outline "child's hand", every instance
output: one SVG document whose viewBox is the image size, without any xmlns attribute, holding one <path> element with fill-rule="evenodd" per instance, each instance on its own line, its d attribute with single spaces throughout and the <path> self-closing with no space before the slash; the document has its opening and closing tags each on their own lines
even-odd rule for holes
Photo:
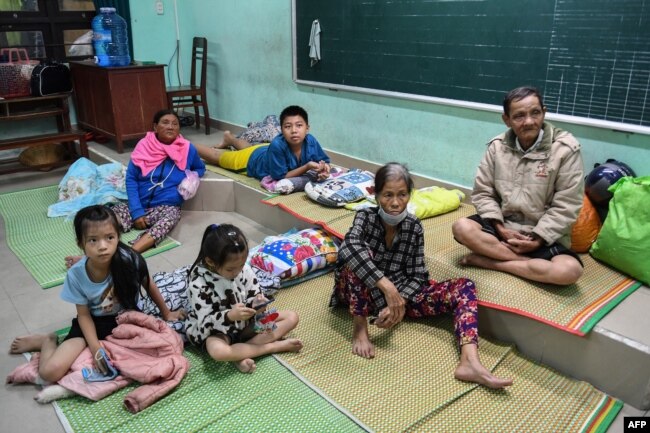
<svg viewBox="0 0 650 433">
<path fill-rule="evenodd" d="M 256 296 L 254 300 L 253 300 L 251 304 L 252 308 L 256 310 L 256 313 L 260 313 L 264 311 L 266 308 L 265 306 L 261 307 L 260 306 L 268 302 L 268 298 L 261 293 L 257 295 Z"/>
<path fill-rule="evenodd" d="M 326 179 L 329 177 L 331 168 L 330 165 L 323 161 L 319 161 L 318 176 L 318 180 L 321 181 Z"/>
<path fill-rule="evenodd" d="M 320 172 L 321 168 L 322 168 L 321 164 L 314 161 L 310 161 L 304 165 L 307 167 L 307 171 L 312 170 L 317 171 L 315 172 Z"/>
<path fill-rule="evenodd" d="M 181 321 L 185 319 L 186 317 L 186 311 L 182 308 L 179 309 L 175 311 L 170 311 L 169 314 L 165 317 L 163 317 L 163 320 L 168 321 Z"/>
<path fill-rule="evenodd" d="M 99 352 L 102 348 L 110 360 L 111 355 L 108 350 L 105 349 L 101 345 L 95 350 L 90 350 L 93 354 L 94 363 L 98 371 L 99 370 L 102 374 L 106 374 L 108 373 L 108 369 L 103 358 L 100 354 Z"/>
<path fill-rule="evenodd" d="M 324 161 L 319 161 L 319 172 L 325 173 L 328 175 L 330 174 L 331 168 L 329 164 Z"/>
<path fill-rule="evenodd" d="M 233 306 L 231 310 L 227 314 L 227 318 L 231 321 L 243 321 L 248 320 L 256 314 L 256 310 L 252 308 L 247 307 L 242 303 L 238 303 Z"/>
</svg>

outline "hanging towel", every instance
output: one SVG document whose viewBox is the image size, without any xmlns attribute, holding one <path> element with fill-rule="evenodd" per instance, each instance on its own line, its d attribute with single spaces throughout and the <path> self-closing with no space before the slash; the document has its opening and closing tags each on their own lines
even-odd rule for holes
<svg viewBox="0 0 650 433">
<path fill-rule="evenodd" d="M 309 43 L 310 49 L 309 56 L 311 60 L 310 65 L 312 67 L 321 59 L 320 40 L 321 27 L 320 26 L 319 20 L 315 19 L 312 23 L 311 31 L 310 36 Z"/>
</svg>

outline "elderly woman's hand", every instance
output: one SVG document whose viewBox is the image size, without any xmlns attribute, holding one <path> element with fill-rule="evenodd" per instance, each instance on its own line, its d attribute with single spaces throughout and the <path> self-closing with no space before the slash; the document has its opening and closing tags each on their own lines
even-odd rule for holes
<svg viewBox="0 0 650 433">
<path fill-rule="evenodd" d="M 133 223 L 136 229 L 143 230 L 147 228 L 147 224 L 144 216 L 136 219 Z"/>
<path fill-rule="evenodd" d="M 381 328 L 390 328 L 402 321 L 405 313 L 405 300 L 400 296 L 399 292 L 393 283 L 387 277 L 383 277 L 377 282 L 377 286 L 383 293 L 387 303 L 387 307 L 381 310 L 375 325 Z"/>
</svg>

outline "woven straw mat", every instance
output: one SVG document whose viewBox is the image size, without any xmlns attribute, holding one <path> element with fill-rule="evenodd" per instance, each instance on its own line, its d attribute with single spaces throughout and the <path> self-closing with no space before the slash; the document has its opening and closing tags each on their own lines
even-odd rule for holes
<svg viewBox="0 0 650 433">
<path fill-rule="evenodd" d="M 47 207 L 56 202 L 58 197 L 57 186 L 45 187 L 14 192 L 0 195 L 0 212 L 4 219 L 7 240 L 7 244 L 36 280 L 44 289 L 62 284 L 66 273 L 64 258 L 69 255 L 78 255 L 82 253 L 76 244 L 73 225 L 73 221 L 66 221 L 65 217 L 47 218 Z M 149 257 L 180 245 L 177 241 L 168 237 L 156 247 L 145 252 L 143 257 Z M 132 231 L 122 235 L 122 239 L 125 243 L 135 238 L 140 231 Z"/>
<path fill-rule="evenodd" d="M 337 403 L 346 408 L 364 424 L 377 431 L 401 431 L 431 412 L 453 401 L 477 386 L 455 380 L 453 376 L 459 354 L 453 333 L 451 315 L 418 321 L 407 320 L 392 330 L 384 330 L 371 326 L 371 337 L 375 345 L 376 357 L 370 361 L 351 354 L 351 338 L 352 322 L 346 308 L 330 309 L 328 305 L 333 285 L 333 275 L 329 274 L 280 291 L 276 297 L 276 308 L 296 310 L 300 317 L 300 324 L 292 334 L 306 344 L 299 354 L 287 353 L 278 356 Z M 482 339 L 480 346 L 482 362 L 491 370 L 512 349 L 508 346 L 495 344 Z"/>
<path fill-rule="evenodd" d="M 459 260 L 470 251 L 454 240 L 450 227 L 458 218 L 475 213 L 473 207 L 464 204 L 456 211 L 422 221 L 425 234 L 425 256 L 431 279 L 442 280 L 457 277 L 467 277 L 477 282 L 479 301 L 498 305 L 514 310 L 520 314 L 529 315 L 565 326 L 578 314 L 627 278 L 625 276 L 598 262 L 587 254 L 580 256 L 585 266 L 583 275 L 576 284 L 563 287 L 531 282 L 506 273 L 469 266 L 465 267 L 459 265 Z"/>
</svg>

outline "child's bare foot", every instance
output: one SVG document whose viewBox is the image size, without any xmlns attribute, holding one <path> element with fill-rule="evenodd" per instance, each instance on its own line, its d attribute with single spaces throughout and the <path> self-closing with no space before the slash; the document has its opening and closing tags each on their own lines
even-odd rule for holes
<svg viewBox="0 0 650 433">
<path fill-rule="evenodd" d="M 229 148 L 234 145 L 235 138 L 231 132 L 227 130 L 225 132 L 224 130 L 223 138 L 222 142 L 215 146 L 214 147 L 214 148 L 221 149 L 225 149 Z"/>
<path fill-rule="evenodd" d="M 513 380 L 501 378 L 492 375 L 480 362 L 474 361 L 461 361 L 457 367 L 454 373 L 455 378 L 463 381 L 476 383 L 494 389 L 501 389 L 513 384 Z"/>
<path fill-rule="evenodd" d="M 295 338 L 289 338 L 287 339 L 279 340 L 274 343 L 277 345 L 277 353 L 284 352 L 298 352 L 302 349 L 303 345 L 302 340 Z"/>
<path fill-rule="evenodd" d="M 254 372 L 256 368 L 256 364 L 253 359 L 249 358 L 247 358 L 240 361 L 234 362 L 233 363 L 237 368 L 240 372 L 245 373 L 249 373 L 249 374 Z"/>
<path fill-rule="evenodd" d="M 45 334 L 33 334 L 15 338 L 11 344 L 9 353 L 14 354 L 21 354 L 26 352 L 37 351 L 41 349 L 43 343 L 49 336 Z"/>
<path fill-rule="evenodd" d="M 72 267 L 75 264 L 82 259 L 83 256 L 79 256 L 81 255 L 77 256 L 69 256 L 65 257 L 65 262 L 67 270 L 68 269 Z"/>
</svg>

